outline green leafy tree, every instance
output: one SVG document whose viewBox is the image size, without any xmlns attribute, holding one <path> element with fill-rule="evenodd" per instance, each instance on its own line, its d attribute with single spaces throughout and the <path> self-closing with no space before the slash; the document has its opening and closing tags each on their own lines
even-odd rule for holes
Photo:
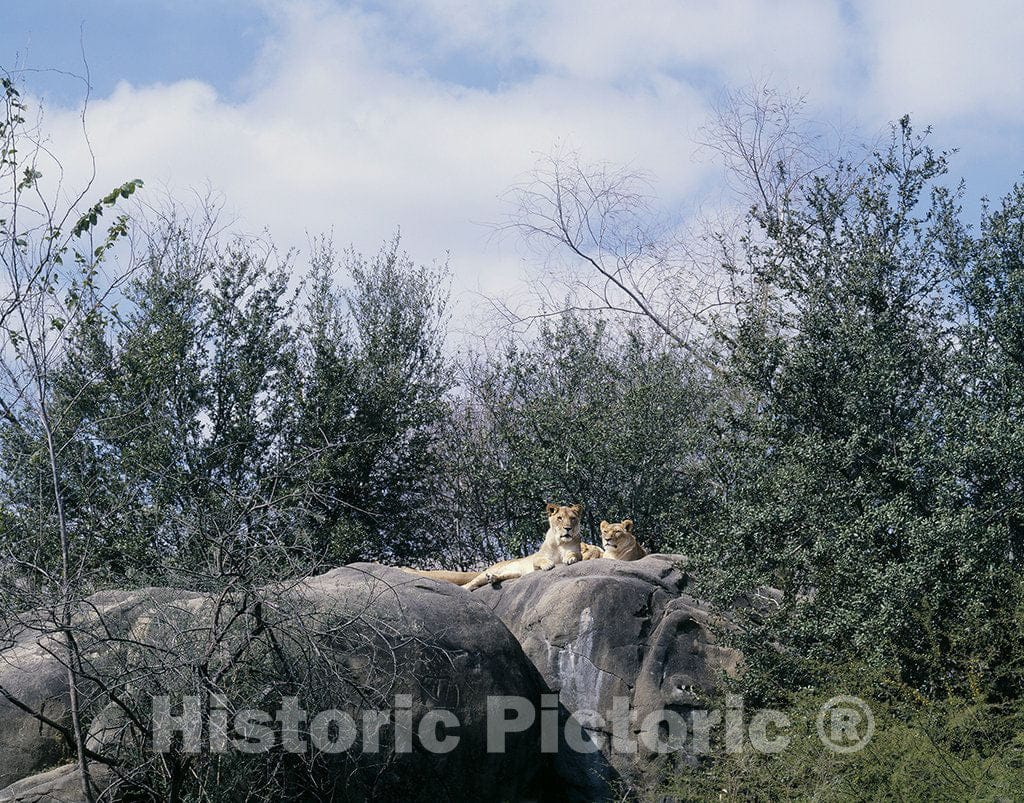
<svg viewBox="0 0 1024 803">
<path fill-rule="evenodd" d="M 371 259 L 349 251 L 340 270 L 330 245 L 322 241 L 313 262 L 302 332 L 302 391 L 295 424 L 295 447 L 305 457 L 298 477 L 310 499 L 310 536 L 317 549 L 336 560 L 413 558 L 428 550 L 435 537 L 427 509 L 439 472 L 439 441 L 454 373 L 443 352 L 446 293 L 441 272 L 416 265 L 403 253 L 397 237 Z M 339 274 L 351 282 L 345 290 L 337 287 Z"/>
<path fill-rule="evenodd" d="M 802 656 L 828 661 L 854 656 L 898 667 L 906 680 L 942 694 L 954 668 L 963 671 L 968 658 L 991 633 L 983 612 L 997 606 L 1017 560 L 1007 544 L 1005 520 L 999 525 L 964 492 L 968 483 L 955 429 L 980 424 L 963 389 L 975 383 L 955 356 L 964 345 L 964 318 L 956 302 L 955 284 L 968 267 L 975 246 L 962 220 L 956 193 L 942 185 L 947 156 L 935 153 L 904 118 L 893 130 L 892 142 L 859 170 L 841 164 L 832 177 L 817 177 L 800 208 L 755 213 L 762 237 L 750 240 L 748 268 L 754 278 L 734 331 L 724 397 L 742 401 L 727 408 L 724 431 L 727 498 L 705 554 L 708 564 L 723 566 L 735 588 L 763 582 L 783 588 L 786 604 L 773 632 Z"/>
<path fill-rule="evenodd" d="M 641 539 L 650 550 L 690 542 L 708 499 L 704 485 L 707 422 L 702 420 L 706 403 L 700 369 L 680 350 L 666 347 L 664 338 L 645 327 L 623 334 L 603 321 L 568 313 L 544 324 L 534 342 L 511 346 L 490 359 L 478 359 L 467 372 L 466 395 L 457 408 L 447 451 L 451 481 L 447 491 L 460 531 L 462 555 L 455 558 L 465 564 L 481 550 L 488 558 L 530 552 L 543 532 L 543 503 L 549 501 L 584 503 L 586 536 L 598 539 L 600 519 L 634 518 Z"/>
</svg>

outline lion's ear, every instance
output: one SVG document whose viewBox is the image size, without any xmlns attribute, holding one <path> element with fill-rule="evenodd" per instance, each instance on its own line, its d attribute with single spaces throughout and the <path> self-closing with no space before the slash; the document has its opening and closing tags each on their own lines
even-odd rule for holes
<svg viewBox="0 0 1024 803">
<path fill-rule="evenodd" d="M 607 530 L 608 529 L 610 525 L 609 524 L 606 520 L 602 520 L 600 523 L 600 528 L 602 532 Z"/>
<path fill-rule="evenodd" d="M 583 511 L 583 505 L 578 503 L 571 506 L 576 511 L 578 515 L 582 515 Z"/>
<path fill-rule="evenodd" d="M 550 503 L 546 503 L 546 514 L 550 515 L 554 514 L 558 509 L 557 505 Z"/>
<path fill-rule="evenodd" d="M 622 520 L 622 525 L 627 533 L 632 533 L 633 527 L 634 522 L 630 519 Z"/>
</svg>

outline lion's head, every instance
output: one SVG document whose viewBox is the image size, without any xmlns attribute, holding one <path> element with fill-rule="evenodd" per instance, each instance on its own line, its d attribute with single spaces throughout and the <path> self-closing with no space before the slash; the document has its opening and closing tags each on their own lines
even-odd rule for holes
<svg viewBox="0 0 1024 803">
<path fill-rule="evenodd" d="M 637 540 L 633 532 L 633 522 L 630 518 L 617 523 L 612 523 L 602 520 L 600 526 L 603 549 L 613 557 L 627 552 L 636 546 Z"/>
<path fill-rule="evenodd" d="M 566 543 L 580 539 L 580 528 L 583 510 L 582 505 L 578 504 L 566 506 L 562 506 L 550 503 L 546 505 L 549 527 L 549 531 L 554 530 L 560 542 Z"/>
</svg>

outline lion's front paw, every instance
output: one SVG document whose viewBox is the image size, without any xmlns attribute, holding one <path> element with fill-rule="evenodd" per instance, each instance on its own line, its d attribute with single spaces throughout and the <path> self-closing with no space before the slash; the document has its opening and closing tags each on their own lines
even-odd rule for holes
<svg viewBox="0 0 1024 803">
<path fill-rule="evenodd" d="M 571 553 L 563 557 L 563 562 L 566 564 L 572 564 L 580 560 L 580 557 L 574 553 Z"/>
<path fill-rule="evenodd" d="M 536 563 L 536 568 L 542 570 L 546 571 L 551 569 L 555 566 L 555 562 L 548 558 L 540 558 Z"/>
</svg>

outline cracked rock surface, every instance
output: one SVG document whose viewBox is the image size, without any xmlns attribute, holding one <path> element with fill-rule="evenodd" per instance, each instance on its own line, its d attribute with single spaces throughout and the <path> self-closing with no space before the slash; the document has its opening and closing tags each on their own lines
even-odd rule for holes
<svg viewBox="0 0 1024 803">
<path fill-rule="evenodd" d="M 704 708 L 724 675 L 737 672 L 741 654 L 715 643 L 714 625 L 729 626 L 704 603 L 687 592 L 691 585 L 683 555 L 653 554 L 635 562 L 592 560 L 530 574 L 518 580 L 471 592 L 491 607 L 518 640 L 552 691 L 557 691 L 563 718 L 572 716 L 598 751 L 587 754 L 561 746 L 555 762 L 557 775 L 571 787 L 571 797 L 581 800 L 603 799 L 617 778 L 627 775 L 652 753 L 645 744 L 656 743 L 660 728 L 651 713 L 667 709 L 687 718 L 692 710 Z M 616 699 L 632 713 L 618 733 L 627 733 L 639 748 L 635 756 L 612 748 Z"/>
<path fill-rule="evenodd" d="M 735 672 L 740 654 L 715 643 L 713 629 L 724 621 L 695 596 L 681 556 L 656 554 L 632 563 L 593 559 L 472 592 L 377 564 L 353 564 L 298 583 L 285 592 L 269 589 L 262 602 L 263 615 L 282 636 L 305 626 L 322 634 L 321 650 L 344 659 L 327 667 L 363 681 L 383 697 L 411 691 L 414 722 L 427 710 L 446 707 L 459 717 L 459 749 L 443 755 L 388 756 L 387 771 L 359 784 L 361 764 L 346 768 L 337 799 L 459 800 L 464 799 L 611 800 L 617 778 L 627 778 L 651 755 L 645 744 L 661 734 L 657 721 L 644 721 L 654 712 L 669 710 L 686 717 L 705 706 L 724 673 Z M 194 654 L 210 621 L 211 595 L 153 588 L 99 593 L 88 600 L 77 620 L 93 670 L 126 679 L 126 688 L 150 691 L 163 674 L 150 664 L 152 654 L 135 648 L 118 651 L 103 634 L 152 644 L 181 657 Z M 79 800 L 78 777 L 66 746 L 56 732 L 6 699 L 0 699 L 0 803 Z M 0 651 L 0 688 L 67 727 L 67 681 L 52 634 L 28 625 L 17 639 Z M 507 695 L 525 699 L 538 715 L 533 727 L 511 733 L 506 754 L 492 753 L 486 743 L 489 698 Z M 116 758 L 124 747 L 119 715 L 86 689 L 89 748 Z M 343 685 L 311 681 L 309 692 L 327 707 L 348 708 Z M 618 732 L 639 747 L 635 755 L 613 749 L 616 701 L 633 715 Z M 563 739 L 544 746 L 544 723 L 551 721 Z M 582 752 L 565 743 L 566 725 L 584 740 Z M 273 664 L 263 668 L 268 682 L 275 680 Z M 85 637 L 96 628 L 94 643 Z"/>
</svg>

